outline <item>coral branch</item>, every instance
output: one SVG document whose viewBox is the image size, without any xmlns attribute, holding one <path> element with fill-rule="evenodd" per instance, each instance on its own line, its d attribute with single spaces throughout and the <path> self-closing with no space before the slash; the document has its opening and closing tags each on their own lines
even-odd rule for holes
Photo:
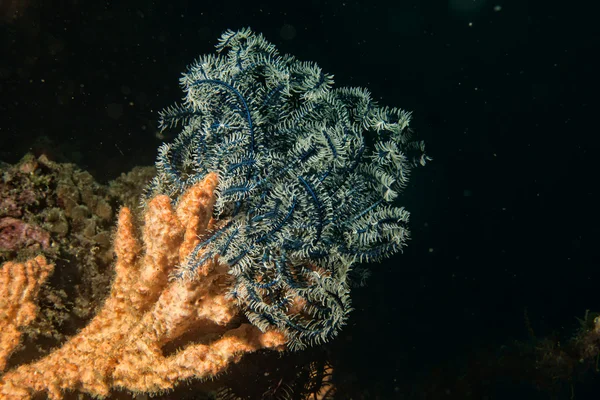
<svg viewBox="0 0 600 400">
<path fill-rule="evenodd" d="M 21 328 L 30 324 L 36 317 L 38 309 L 34 302 L 37 297 L 40 287 L 46 280 L 49 275 L 53 272 L 54 266 L 48 263 L 42 255 L 23 263 L 7 262 L 0 270 L 0 372 L 5 369 L 7 360 L 14 349 L 18 346 L 21 335 Z"/>
<path fill-rule="evenodd" d="M 61 348 L 33 364 L 21 366 L 0 378 L 0 399 L 27 399 L 40 392 L 46 392 L 51 399 L 61 399 L 66 390 L 76 390 L 98 396 L 108 396 L 112 388 L 121 388 L 138 392 L 154 392 L 171 388 L 180 380 L 192 377 L 201 378 L 209 377 L 223 370 L 243 354 L 263 348 L 282 348 L 286 340 L 283 335 L 274 331 L 264 333 L 249 324 L 236 324 L 235 318 L 240 312 L 234 302 L 226 299 L 229 277 L 225 266 L 212 259 L 205 263 L 198 274 L 186 280 L 168 280 L 175 267 L 184 261 L 207 231 L 210 224 L 217 176 L 209 173 L 202 182 L 191 187 L 181 198 L 174 211 L 167 196 L 159 195 L 150 200 L 146 208 L 142 234 L 143 246 L 139 241 L 134 220 L 129 209 L 121 209 L 115 241 L 116 275 L 110 295 L 101 311 L 86 327 Z M 163 347 L 188 332 L 193 332 L 195 341 L 172 356 L 163 355 Z"/>
</svg>

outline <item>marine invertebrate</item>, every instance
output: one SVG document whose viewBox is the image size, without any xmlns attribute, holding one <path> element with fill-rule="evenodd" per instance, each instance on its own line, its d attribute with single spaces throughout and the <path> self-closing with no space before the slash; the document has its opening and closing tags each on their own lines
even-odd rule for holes
<svg viewBox="0 0 600 400">
<path fill-rule="evenodd" d="M 407 183 L 412 168 L 427 161 L 423 142 L 410 141 L 409 113 L 399 109 L 378 106 L 365 88 L 332 88 L 333 79 L 312 62 L 302 62 L 289 55 L 281 55 L 270 42 L 248 29 L 224 32 L 217 46 L 217 55 L 201 56 L 181 78 L 185 99 L 161 113 L 161 126 L 164 130 L 181 126 L 181 131 L 173 143 L 161 146 L 157 164 L 158 173 L 149 190 L 149 194 L 164 193 L 176 201 L 185 189 L 213 171 L 219 176 L 215 217 L 223 223 L 192 252 L 192 257 L 179 267 L 179 277 L 190 277 L 208 260 L 216 256 L 228 265 L 236 281 L 229 293 L 244 309 L 249 320 L 261 329 L 275 327 L 289 335 L 291 348 L 327 341 L 341 328 L 350 310 L 348 273 L 355 263 L 380 260 L 400 250 L 408 238 L 408 212 L 393 203 Z"/>
<path fill-rule="evenodd" d="M 154 175 L 154 167 L 139 167 L 113 181 L 109 188 L 95 181 L 91 174 L 70 163 L 60 163 L 50 160 L 45 154 L 37 157 L 27 154 L 15 165 L 0 164 L 0 266 L 4 261 L 24 260 L 42 255 L 55 266 L 50 285 L 42 286 L 39 296 L 41 312 L 33 323 L 22 330 L 26 341 L 25 355 L 33 357 L 38 349 L 43 352 L 45 347 L 56 346 L 81 329 L 97 312 L 110 287 L 112 265 L 114 260 L 111 240 L 119 204 L 138 206 L 140 194 L 147 183 Z M 38 346 L 34 343 L 41 340 L 45 341 L 45 346 Z"/>
<path fill-rule="evenodd" d="M 206 233 L 211 221 L 216 175 L 208 174 L 205 179 L 187 190 L 174 209 L 167 196 L 159 195 L 150 200 L 147 206 L 141 241 L 131 211 L 125 207 L 120 212 L 114 246 L 117 257 L 115 278 L 110 293 L 101 310 L 86 327 L 62 346 L 45 357 L 30 364 L 22 365 L 0 376 L 0 399 L 29 399 L 39 393 L 45 393 L 52 399 L 61 399 L 66 391 L 75 390 L 97 396 L 107 396 L 113 388 L 152 393 L 171 388 L 179 381 L 190 377 L 205 378 L 214 376 L 243 354 L 263 348 L 282 348 L 286 338 L 276 330 L 263 333 L 248 323 L 237 322 L 238 307 L 226 298 L 226 283 L 229 278 L 223 265 L 211 260 L 203 265 L 203 271 L 187 282 L 177 280 L 169 282 L 169 276 L 174 266 L 184 259 Z M 0 331 L 0 343 L 14 343 L 19 324 L 10 320 L 32 319 L 32 297 L 52 268 L 42 257 L 23 264 L 4 264 L 0 278 L 1 288 L 11 294 L 6 296 L 7 304 L 0 300 L 0 316 L 7 312 L 7 318 L 0 318 L 0 326 L 14 328 Z M 184 348 L 172 355 L 163 354 L 162 348 L 190 330 L 196 335 Z M 12 273 L 15 269 L 30 272 L 26 279 L 24 273 Z M 0 368 L 8 354 L 0 354 Z"/>
<path fill-rule="evenodd" d="M 400 250 L 408 238 L 408 212 L 393 203 L 407 183 L 412 168 L 426 163 L 423 142 L 410 141 L 409 112 L 376 105 L 365 88 L 332 88 L 333 80 L 315 64 L 297 61 L 293 56 L 279 54 L 262 36 L 246 30 L 225 32 L 217 46 L 218 55 L 202 56 L 180 79 L 187 98 L 161 114 L 161 127 L 182 129 L 173 143 L 161 146 L 156 164 L 157 174 L 146 192 L 142 234 L 140 240 L 132 213 L 126 206 L 120 212 L 114 247 L 117 257 L 116 276 L 105 304 L 91 322 L 61 347 L 40 360 L 12 369 L 0 377 L 0 398 L 27 399 L 42 391 L 57 400 L 69 389 L 100 396 L 107 396 L 113 388 L 152 393 L 171 388 L 181 379 L 213 377 L 244 354 L 260 349 L 295 349 L 329 340 L 340 330 L 350 311 L 350 274 L 355 263 L 379 260 Z M 164 346 L 175 343 L 181 349 L 173 354 L 163 354 Z M 238 312 L 243 311 L 251 324 L 241 322 Z"/>
<path fill-rule="evenodd" d="M 31 323 L 37 315 L 37 307 L 35 303 L 40 287 L 54 270 L 54 266 L 48 263 L 44 257 L 39 256 L 23 263 L 8 262 L 4 264 L 0 270 L 0 372 L 5 369 L 7 359 L 19 343 L 21 335 L 21 328 Z"/>
</svg>

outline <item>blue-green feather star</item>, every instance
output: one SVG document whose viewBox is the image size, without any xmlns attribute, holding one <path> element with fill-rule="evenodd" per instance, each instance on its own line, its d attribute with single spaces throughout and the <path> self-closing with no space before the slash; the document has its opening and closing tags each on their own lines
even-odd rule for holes
<svg viewBox="0 0 600 400">
<path fill-rule="evenodd" d="M 178 268 L 180 278 L 192 277 L 199 265 L 214 256 L 229 264 L 234 281 L 230 294 L 244 310 L 249 320 L 261 329 L 276 328 L 288 334 L 291 349 L 324 342 L 334 336 L 344 324 L 350 311 L 350 274 L 353 264 L 380 260 L 400 251 L 408 239 L 408 212 L 393 202 L 407 183 L 412 168 L 427 162 L 423 142 L 411 141 L 409 126 L 410 114 L 400 109 L 377 106 L 364 88 L 333 88 L 333 77 L 323 72 L 315 63 L 298 61 L 292 56 L 279 54 L 273 45 L 249 29 L 225 32 L 219 41 L 216 55 L 204 55 L 191 65 L 180 81 L 186 96 L 182 102 L 161 112 L 161 129 L 182 129 L 174 141 L 161 147 L 156 165 L 158 172 L 147 194 L 165 193 L 176 201 L 183 192 L 210 172 L 217 172 L 219 179 L 214 217 L 226 222 L 193 252 L 186 263 Z"/>
</svg>

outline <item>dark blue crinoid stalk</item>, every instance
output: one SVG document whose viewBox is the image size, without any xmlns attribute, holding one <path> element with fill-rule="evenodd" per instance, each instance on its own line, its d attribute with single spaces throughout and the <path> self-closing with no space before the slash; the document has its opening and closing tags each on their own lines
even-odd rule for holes
<svg viewBox="0 0 600 400">
<path fill-rule="evenodd" d="M 250 321 L 261 329 L 275 327 L 287 333 L 292 349 L 325 341 L 334 336 L 344 323 L 350 310 L 348 274 L 353 264 L 381 259 L 399 251 L 408 239 L 408 211 L 391 204 L 406 184 L 412 167 L 426 162 L 423 143 L 410 141 L 409 113 L 395 108 L 380 107 L 372 100 L 368 91 L 361 88 L 332 89 L 333 79 L 312 62 L 299 62 L 292 56 L 279 54 L 273 45 L 248 29 L 225 32 L 217 45 L 217 55 L 201 56 L 180 79 L 186 95 L 184 102 L 167 109 L 161 113 L 161 129 L 183 127 L 175 142 L 160 147 L 157 163 L 158 173 L 149 190 L 150 194 L 165 193 L 175 200 L 191 185 L 201 180 L 210 171 L 219 175 L 215 215 L 224 225 L 202 244 L 179 270 L 181 277 L 189 276 L 206 260 L 217 255 L 228 264 L 236 281 L 230 293 L 241 305 Z M 363 135 L 374 143 L 367 146 Z"/>
</svg>

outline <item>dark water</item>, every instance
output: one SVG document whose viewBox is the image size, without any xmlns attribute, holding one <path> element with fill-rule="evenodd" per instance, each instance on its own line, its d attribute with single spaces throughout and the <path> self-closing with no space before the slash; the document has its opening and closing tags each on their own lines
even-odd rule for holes
<svg viewBox="0 0 600 400">
<path fill-rule="evenodd" d="M 412 129 L 425 141 L 433 163 L 416 171 L 400 202 L 411 211 L 412 240 L 405 252 L 371 268 L 372 274 L 367 286 L 353 293 L 354 312 L 347 327 L 330 346 L 340 388 L 359 398 L 399 399 L 448 398 L 594 398 L 600 387 L 597 372 L 582 363 L 565 375 L 535 361 L 545 354 L 552 360 L 553 352 L 538 349 L 545 337 L 564 346 L 577 330 L 586 310 L 600 310 L 597 294 L 600 275 L 597 247 L 600 240 L 598 173 L 598 64 L 596 57 L 600 42 L 592 10 L 570 8 L 566 4 L 453 0 L 390 2 L 223 2 L 52 2 L 31 0 L 0 2 L 0 160 L 13 163 L 29 151 L 76 163 L 104 183 L 137 165 L 152 165 L 161 141 L 156 126 L 157 112 L 180 98 L 179 75 L 198 55 L 211 52 L 222 31 L 249 26 L 267 37 L 281 52 L 318 63 L 325 71 L 335 75 L 336 86 L 365 86 L 380 103 L 413 111 Z"/>
</svg>

